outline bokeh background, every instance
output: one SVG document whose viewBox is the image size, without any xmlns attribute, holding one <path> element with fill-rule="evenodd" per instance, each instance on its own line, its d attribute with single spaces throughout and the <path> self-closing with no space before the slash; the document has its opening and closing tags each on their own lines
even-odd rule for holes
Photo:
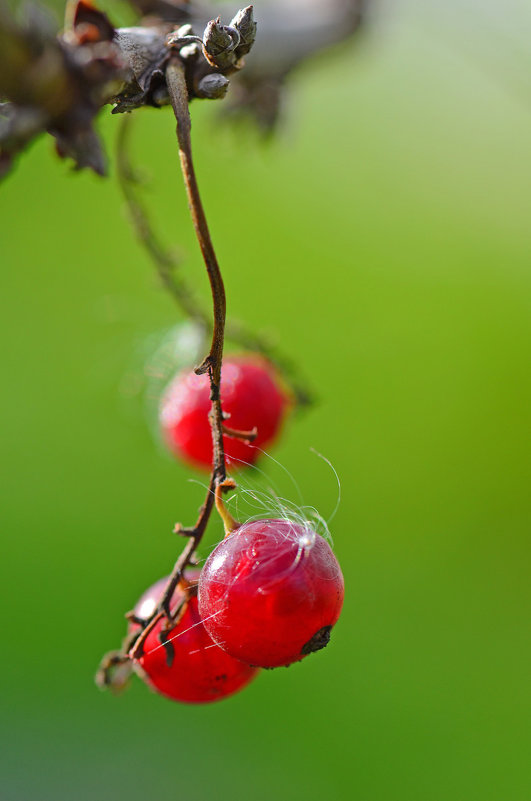
<svg viewBox="0 0 531 801">
<path fill-rule="evenodd" d="M 293 477 L 304 500 L 329 517 L 338 499 L 334 474 L 309 448 L 325 454 L 340 475 L 343 498 L 330 530 L 346 577 L 346 606 L 328 649 L 289 669 L 266 672 L 240 696 L 206 707 L 181 707 L 152 694 L 138 681 L 120 698 L 98 692 L 92 678 L 102 652 L 118 646 L 124 627 L 123 615 L 146 586 L 169 570 L 180 544 L 171 533 L 175 520 L 192 521 L 204 494 L 195 474 L 166 457 L 152 438 L 139 389 L 145 355 L 180 318 L 129 228 L 116 182 L 70 171 L 43 138 L 20 161 L 0 192 L 2 408 L 2 750 L 2 801 L 192 799 L 282 801 L 354 798 L 358 801 L 518 801 L 530 798 L 530 556 L 529 529 L 530 159 L 529 7 L 513 0 L 508 3 L 379 3 L 365 36 L 315 60 L 293 76 L 286 118 L 277 138 L 265 146 L 251 128 L 220 125 L 218 104 L 193 104 L 194 138 L 199 177 L 225 276 L 231 314 L 270 334 L 301 366 L 320 398 L 313 410 L 291 421 L 274 455 Z M 186 208 L 170 111 L 138 113 L 134 156 L 149 179 L 144 194 L 162 237 L 186 254 L 185 272 L 207 299 L 207 288 Z M 245 486 L 276 487 L 282 495 L 300 504 L 295 484 L 283 468 L 266 459 L 261 474 L 241 478 Z M 104 111 L 100 126 L 111 154 L 117 121 Z M 128 18 L 124 7 L 106 3 L 119 22 Z M 205 544 L 204 554 L 220 534 L 214 525 Z"/>
</svg>

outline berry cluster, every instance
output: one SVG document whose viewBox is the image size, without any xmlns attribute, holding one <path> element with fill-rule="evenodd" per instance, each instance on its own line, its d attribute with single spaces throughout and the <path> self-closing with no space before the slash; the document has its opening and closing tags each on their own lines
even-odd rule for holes
<svg viewBox="0 0 531 801">
<path fill-rule="evenodd" d="M 129 633 L 122 652 L 109 655 L 100 672 L 101 683 L 120 689 L 133 669 L 154 691 L 174 700 L 187 703 L 207 703 L 227 697 L 246 686 L 262 668 L 285 667 L 324 647 L 341 612 L 344 588 L 340 567 L 328 543 L 307 522 L 273 518 L 237 523 L 228 512 L 221 497 L 224 490 L 235 485 L 225 478 L 225 464 L 238 468 L 254 464 L 264 448 L 274 444 L 293 401 L 271 363 L 252 353 L 225 358 L 217 386 L 213 383 L 212 372 L 180 371 L 171 381 L 160 402 L 159 421 L 162 438 L 172 453 L 193 466 L 212 471 L 209 493 L 195 529 L 179 531 L 192 537 L 172 575 L 158 581 L 142 595 L 129 617 Z M 226 537 L 212 552 L 201 571 L 187 570 L 207 523 L 214 502 L 225 524 Z"/>
<path fill-rule="evenodd" d="M 339 565 L 328 543 L 310 527 L 284 519 L 267 519 L 249 522 L 236 528 L 214 549 L 200 573 L 194 572 L 179 586 L 172 599 L 171 613 L 180 608 L 176 624 L 168 628 L 161 617 L 145 639 L 143 654 L 134 661 L 135 670 L 151 688 L 168 697 L 181 702 L 204 703 L 227 697 L 247 685 L 256 675 L 259 667 L 269 668 L 289 665 L 326 646 L 341 611 L 344 591 L 343 578 Z M 133 612 L 137 619 L 146 619 L 156 610 L 168 578 L 158 581 L 141 596 Z M 129 625 L 133 634 L 139 629 L 138 622 Z"/>
<path fill-rule="evenodd" d="M 183 573 L 170 596 L 166 615 L 159 611 L 171 577 L 160 579 L 141 596 L 129 617 L 128 657 L 132 668 L 154 691 L 182 703 L 207 703 L 227 697 L 246 686 L 257 675 L 259 668 L 285 667 L 326 646 L 341 611 L 344 591 L 342 572 L 328 542 L 307 523 L 283 518 L 253 520 L 240 525 L 231 518 L 218 495 L 218 509 L 224 519 L 227 535 L 211 553 L 201 571 L 195 568 Z M 264 358 L 244 355 L 228 358 L 224 364 L 221 398 L 228 419 L 239 427 L 247 426 L 258 431 L 255 441 L 270 445 L 281 427 L 289 404 L 289 396 Z M 178 373 L 161 399 L 159 424 L 170 449 L 186 461 L 204 467 L 211 466 L 208 380 L 191 372 Z M 226 429 L 227 456 L 237 464 L 253 463 L 261 452 L 248 442 L 230 436 L 230 429 Z M 133 647 L 144 632 L 141 650 Z"/>
<path fill-rule="evenodd" d="M 182 577 L 171 597 L 168 617 L 156 614 L 170 577 L 162 578 L 142 594 L 130 616 L 129 635 L 133 638 L 141 633 L 144 621 L 155 620 L 144 640 L 142 649 L 132 662 L 135 671 L 154 691 L 179 702 L 206 703 L 226 697 L 245 687 L 258 673 L 258 669 L 289 665 L 324 647 L 340 614 L 343 598 L 343 580 L 340 567 L 328 543 L 307 524 L 286 519 L 253 520 L 241 525 L 234 522 L 220 502 L 219 509 L 226 522 L 227 536 L 213 551 L 200 572 L 195 568 Z M 291 400 L 270 364 L 262 358 L 250 354 L 228 357 L 222 368 L 221 400 L 225 418 L 239 430 L 257 431 L 253 443 L 232 436 L 229 428 L 223 437 L 227 462 L 239 467 L 254 463 L 261 452 L 257 445 L 271 445 L 281 428 Z M 209 423 L 210 389 L 207 377 L 184 371 L 177 374 L 162 397 L 159 420 L 164 439 L 174 454 L 200 468 L 212 468 L 211 432 Z"/>
<path fill-rule="evenodd" d="M 161 437 L 171 452 L 187 464 L 210 472 L 208 491 L 196 523 L 192 528 L 176 527 L 176 532 L 188 540 L 170 575 L 148 588 L 129 615 L 129 630 L 122 649 L 105 656 L 96 680 L 116 690 L 124 688 L 133 669 L 155 692 L 184 703 L 207 703 L 226 697 L 245 687 L 261 669 L 287 666 L 324 647 L 341 612 L 344 590 L 342 571 L 328 543 L 305 521 L 285 517 L 236 522 L 225 507 L 222 494 L 236 486 L 226 472 L 255 464 L 264 449 L 273 446 L 292 406 L 303 398 L 289 370 L 254 352 L 224 358 L 226 301 L 224 285 L 201 202 L 191 153 L 189 103 L 190 75 L 184 50 L 201 42 L 208 59 L 214 34 L 218 53 L 229 59 L 231 71 L 239 69 L 256 33 L 251 7 L 245 8 L 226 27 L 213 20 L 205 42 L 179 29 L 166 40 L 170 49 L 163 76 L 175 116 L 184 182 L 195 228 L 212 290 L 213 321 L 198 313 L 188 294 L 182 308 L 213 336 L 208 354 L 195 369 L 177 373 L 162 396 L 158 415 Z M 201 571 L 191 567 L 215 506 L 224 522 L 226 537 L 212 552 Z M 175 298 L 182 294 L 182 284 L 171 284 L 167 261 L 158 257 L 159 248 L 150 248 L 166 286 L 170 283 Z M 262 354 L 269 352 L 256 337 L 248 337 Z M 150 227 L 143 225 L 143 236 L 152 242 Z"/>
</svg>

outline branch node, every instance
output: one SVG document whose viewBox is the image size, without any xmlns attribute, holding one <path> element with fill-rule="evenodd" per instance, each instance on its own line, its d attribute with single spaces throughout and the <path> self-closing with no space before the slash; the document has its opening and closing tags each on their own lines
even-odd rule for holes
<svg viewBox="0 0 531 801">
<path fill-rule="evenodd" d="M 179 522 L 174 525 L 173 533 L 185 537 L 194 537 L 196 532 L 195 528 L 185 527 Z"/>
<path fill-rule="evenodd" d="M 203 361 L 203 362 L 193 370 L 196 375 L 202 375 L 210 371 L 212 367 L 212 356 L 209 354 Z"/>
</svg>

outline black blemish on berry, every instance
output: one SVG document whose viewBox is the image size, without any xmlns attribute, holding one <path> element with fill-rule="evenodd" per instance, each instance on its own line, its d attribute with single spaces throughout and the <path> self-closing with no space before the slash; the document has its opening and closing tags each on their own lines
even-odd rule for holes
<svg viewBox="0 0 531 801">
<path fill-rule="evenodd" d="M 330 635 L 332 627 L 331 625 L 327 625 L 318 630 L 308 642 L 301 648 L 301 654 L 306 655 L 319 650 L 327 646 L 330 640 Z"/>
<path fill-rule="evenodd" d="M 215 681 L 219 681 L 222 682 L 227 680 L 227 674 L 221 674 L 215 677 Z"/>
<path fill-rule="evenodd" d="M 173 664 L 175 655 L 175 651 L 171 641 L 166 639 L 167 631 L 161 631 L 158 636 L 159 643 L 164 646 L 166 659 L 166 664 L 168 668 L 171 668 Z"/>
</svg>

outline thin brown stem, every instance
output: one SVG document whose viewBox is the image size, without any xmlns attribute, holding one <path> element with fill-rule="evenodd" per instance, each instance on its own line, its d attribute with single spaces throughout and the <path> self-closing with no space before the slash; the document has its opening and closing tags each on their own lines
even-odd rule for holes
<svg viewBox="0 0 531 801">
<path fill-rule="evenodd" d="M 215 504 L 223 520 L 226 533 L 230 533 L 238 524 L 223 504 L 222 493 L 235 486 L 226 476 L 223 434 L 251 441 L 256 435 L 256 431 L 236 431 L 225 426 L 220 398 L 221 370 L 226 323 L 226 301 L 223 281 L 211 239 L 196 179 L 191 148 L 191 127 L 184 67 L 179 59 L 173 57 L 168 64 L 166 76 L 171 103 L 176 119 L 181 166 L 192 219 L 209 278 L 213 302 L 213 325 L 209 320 L 181 278 L 177 278 L 176 273 L 179 264 L 176 258 L 162 247 L 136 194 L 134 174 L 128 156 L 129 119 L 125 118 L 120 128 L 117 143 L 117 170 L 119 183 L 130 213 L 133 225 L 141 242 L 156 265 L 162 282 L 188 315 L 213 331 L 210 352 L 196 370 L 198 374 L 209 372 L 211 408 L 209 416 L 212 431 L 213 453 L 213 467 L 206 497 L 194 528 L 176 527 L 176 532 L 190 538 L 176 562 L 157 607 L 148 619 L 141 621 L 129 614 L 129 618 L 140 624 L 141 628 L 127 638 L 127 643 L 121 652 L 113 652 L 103 660 L 98 676 L 100 685 L 111 681 L 113 667 L 142 656 L 146 639 L 162 619 L 166 618 L 165 632 L 169 631 L 176 624 L 181 607 L 173 612 L 171 606 L 174 594 L 201 540 Z M 234 339 L 256 351 L 268 356 L 265 344 L 238 323 L 233 323 L 231 329 Z M 306 397 L 303 392 L 296 392 L 299 402 L 306 402 Z"/>
<path fill-rule="evenodd" d="M 172 624 L 171 599 L 205 531 L 216 498 L 222 490 L 222 485 L 226 478 L 226 471 L 223 441 L 223 416 L 220 398 L 221 368 L 223 354 L 226 306 L 225 292 L 223 281 L 211 239 L 196 179 L 192 156 L 190 131 L 191 125 L 188 104 L 188 95 L 183 64 L 176 58 L 172 58 L 167 68 L 166 78 L 171 102 L 177 122 L 177 134 L 182 171 L 192 219 L 209 278 L 213 301 L 213 330 L 211 348 L 203 362 L 195 371 L 200 374 L 208 371 L 211 393 L 211 409 L 209 417 L 212 431 L 213 451 L 213 467 L 207 494 L 194 529 L 178 528 L 178 532 L 189 536 L 189 540 L 176 562 L 157 608 L 136 639 L 129 653 L 130 658 L 140 658 L 147 636 L 164 616 Z M 153 244 L 149 237 L 145 241 L 146 246 Z"/>
<path fill-rule="evenodd" d="M 170 621 L 172 620 L 171 601 L 174 593 L 183 576 L 185 569 L 188 565 L 204 533 L 215 502 L 215 480 L 213 472 L 205 500 L 201 508 L 197 522 L 192 529 L 186 529 L 179 525 L 175 528 L 177 533 L 189 536 L 189 540 L 176 562 L 167 583 L 160 601 L 156 610 L 144 623 L 144 627 L 132 645 L 128 655 L 132 658 L 139 658 L 143 652 L 143 646 L 147 637 L 156 624 L 165 616 Z"/>
<path fill-rule="evenodd" d="M 191 145 L 191 124 L 188 105 L 188 95 L 183 64 L 178 58 L 172 58 L 169 63 L 166 72 L 167 84 L 171 103 L 177 122 L 177 134 L 181 164 L 192 219 L 207 271 L 212 291 L 214 324 L 210 352 L 196 372 L 204 373 L 211 371 L 214 384 L 219 385 L 221 374 L 221 365 L 223 348 L 226 311 L 226 301 L 223 281 L 212 242 L 198 187 L 193 163 Z"/>
<path fill-rule="evenodd" d="M 224 284 L 210 234 L 199 191 L 193 163 L 191 144 L 191 126 L 184 64 L 176 56 L 170 60 L 166 72 L 166 79 L 171 103 L 177 123 L 177 133 L 181 166 L 192 219 L 209 278 L 213 302 L 213 326 L 211 347 L 207 356 L 196 370 L 196 374 L 209 373 L 211 396 L 211 411 L 209 417 L 212 431 L 213 449 L 213 469 L 214 487 L 223 482 L 226 476 L 225 459 L 223 441 L 223 419 L 220 396 L 221 371 L 224 341 L 226 310 L 226 301 Z"/>
</svg>

